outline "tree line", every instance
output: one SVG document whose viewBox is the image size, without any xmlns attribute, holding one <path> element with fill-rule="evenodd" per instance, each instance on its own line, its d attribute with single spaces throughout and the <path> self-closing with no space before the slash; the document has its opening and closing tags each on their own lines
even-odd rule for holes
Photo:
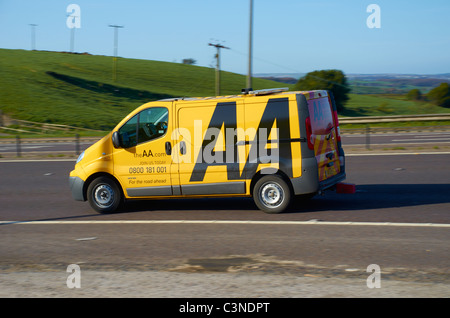
<svg viewBox="0 0 450 318">
<path fill-rule="evenodd" d="M 408 100 L 424 100 L 429 101 L 439 106 L 450 108 L 450 87 L 449 83 L 441 83 L 439 86 L 433 89 L 426 94 L 422 94 L 419 89 L 413 89 L 408 92 L 406 96 Z"/>
<path fill-rule="evenodd" d="M 295 90 L 305 91 L 314 90 L 327 90 L 332 92 L 336 105 L 338 112 L 343 112 L 346 101 L 349 100 L 349 96 L 350 88 L 346 77 L 344 73 L 340 70 L 330 69 L 332 70 L 320 70 L 307 73 L 304 77 L 300 78 L 294 87 Z"/>
<path fill-rule="evenodd" d="M 334 96 L 338 112 L 342 112 L 349 97 L 348 95 L 351 90 L 347 79 L 345 75 L 341 70 L 332 69 L 330 70 L 319 70 L 308 73 L 303 77 L 299 79 L 293 89 L 302 91 L 315 90 L 326 90 L 331 91 Z M 406 98 L 409 100 L 421 100 L 428 101 L 439 106 L 450 108 L 450 86 L 448 82 L 444 82 L 426 94 L 422 94 L 419 89 L 413 89 L 406 94 Z"/>
</svg>

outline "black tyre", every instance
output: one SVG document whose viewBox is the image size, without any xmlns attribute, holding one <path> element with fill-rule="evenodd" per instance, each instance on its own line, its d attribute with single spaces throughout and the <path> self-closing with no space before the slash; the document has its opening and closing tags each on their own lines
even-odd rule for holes
<svg viewBox="0 0 450 318">
<path fill-rule="evenodd" d="M 284 179 L 277 175 L 269 175 L 263 177 L 257 181 L 254 187 L 253 192 L 253 197 L 254 201 L 258 208 L 267 213 L 279 213 L 285 211 L 290 205 L 293 197 L 291 189 L 287 182 L 283 180 Z"/>
<path fill-rule="evenodd" d="M 116 211 L 119 207 L 122 201 L 122 194 L 120 190 L 115 181 L 108 177 L 104 176 L 94 179 L 89 185 L 87 190 L 87 194 L 88 200 L 92 208 L 98 212 L 103 213 L 108 213 Z"/>
</svg>

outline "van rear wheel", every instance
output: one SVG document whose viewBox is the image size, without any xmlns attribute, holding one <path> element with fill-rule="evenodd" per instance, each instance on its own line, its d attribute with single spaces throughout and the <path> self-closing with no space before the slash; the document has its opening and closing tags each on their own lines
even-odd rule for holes
<svg viewBox="0 0 450 318">
<path fill-rule="evenodd" d="M 104 176 L 95 179 L 91 182 L 88 188 L 87 193 L 88 200 L 92 208 L 98 212 L 102 213 L 106 213 L 113 212 L 117 210 L 122 200 L 122 195 L 120 190 L 116 183 L 111 178 Z"/>
<path fill-rule="evenodd" d="M 280 176 L 276 175 L 271 175 L 269 176 L 265 176 L 258 180 L 255 185 L 253 191 L 253 197 L 254 201 L 258 208 L 267 213 L 279 213 L 284 211 L 290 206 L 292 199 L 292 191 L 290 187 Z"/>
</svg>

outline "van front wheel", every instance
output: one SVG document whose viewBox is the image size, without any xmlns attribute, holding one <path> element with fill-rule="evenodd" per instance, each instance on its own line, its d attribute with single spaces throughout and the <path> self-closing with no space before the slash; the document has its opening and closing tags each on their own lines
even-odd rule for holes
<svg viewBox="0 0 450 318">
<path fill-rule="evenodd" d="M 291 202 L 292 198 L 292 191 L 288 184 L 279 176 L 275 175 L 271 175 L 269 176 L 265 176 L 258 180 L 255 185 L 253 191 L 253 198 L 257 207 L 267 213 L 279 213 L 285 211 L 289 206 Z"/>
<path fill-rule="evenodd" d="M 118 208 L 121 202 L 122 198 L 120 190 L 116 183 L 112 179 L 108 177 L 103 176 L 95 179 L 91 182 L 88 188 L 87 192 L 88 200 L 92 208 L 98 212 L 102 213 L 106 213 L 113 212 Z"/>
</svg>

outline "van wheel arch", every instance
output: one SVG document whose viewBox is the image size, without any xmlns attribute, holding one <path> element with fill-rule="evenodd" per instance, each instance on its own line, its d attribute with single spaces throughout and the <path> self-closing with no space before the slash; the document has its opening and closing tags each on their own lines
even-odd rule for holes
<svg viewBox="0 0 450 318">
<path fill-rule="evenodd" d="M 294 197 L 294 191 L 291 182 L 287 176 L 279 170 L 274 174 L 264 174 L 260 173 L 253 178 L 251 184 L 251 194 L 257 207 L 261 210 L 267 213 L 280 213 L 285 211 L 290 207 Z"/>
<path fill-rule="evenodd" d="M 122 192 L 123 195 L 123 193 L 121 185 L 117 179 L 112 175 L 110 173 L 104 172 L 97 172 L 88 177 L 84 183 L 83 192 L 84 197 L 86 200 L 87 196 L 87 190 L 92 181 L 99 177 L 105 176 L 103 177 L 108 177 L 114 180 L 114 181 Z"/>
<path fill-rule="evenodd" d="M 100 178 L 108 179 L 115 185 L 120 196 L 120 202 L 119 206 L 120 206 L 124 203 L 125 199 L 122 187 L 118 180 L 112 175 L 108 173 L 103 172 L 99 172 L 94 174 L 90 176 L 89 177 L 84 184 L 83 192 L 84 198 L 85 200 L 89 201 L 89 188 L 93 181 L 94 181 Z"/>
<path fill-rule="evenodd" d="M 276 175 L 282 178 L 289 186 L 291 190 L 292 191 L 293 191 L 293 187 L 292 183 L 290 179 L 285 173 L 280 170 L 278 170 L 274 173 L 268 174 L 262 174 L 260 169 L 253 177 L 250 184 L 250 195 L 253 195 L 254 188 L 257 182 L 263 177 L 269 175 Z"/>
</svg>

